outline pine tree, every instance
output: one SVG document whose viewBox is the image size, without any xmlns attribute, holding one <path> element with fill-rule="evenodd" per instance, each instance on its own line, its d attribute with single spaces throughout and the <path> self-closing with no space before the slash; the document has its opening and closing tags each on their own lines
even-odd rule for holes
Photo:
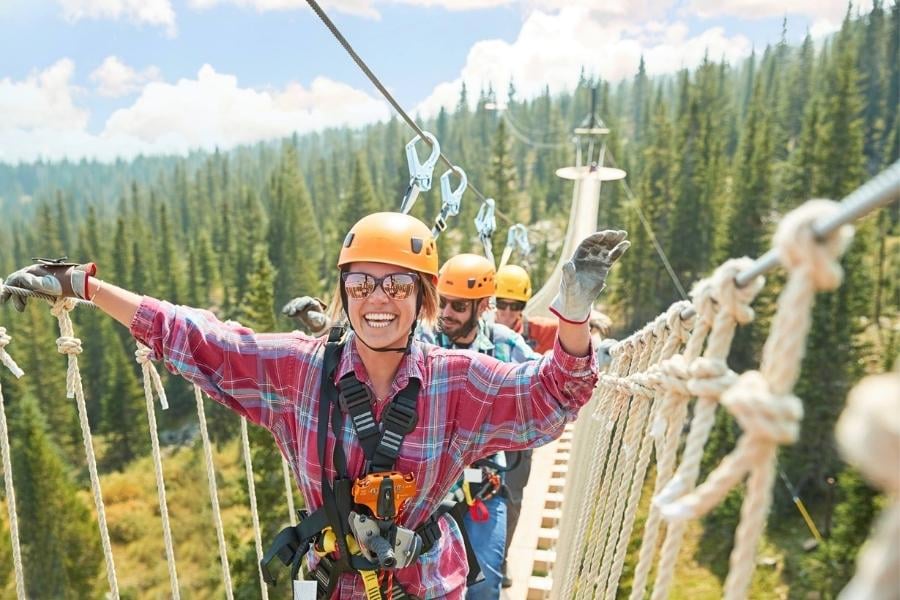
<svg viewBox="0 0 900 600">
<path fill-rule="evenodd" d="M 186 287 L 183 261 L 176 249 L 177 245 L 173 229 L 169 219 L 168 212 L 165 204 L 161 204 L 159 208 L 159 235 L 160 241 L 158 255 L 158 272 L 164 274 L 161 280 L 162 285 L 160 291 L 164 298 L 173 303 L 177 304 L 183 302 Z"/>
<path fill-rule="evenodd" d="M 285 144 L 278 173 L 270 192 L 274 198 L 269 226 L 269 256 L 278 273 L 275 285 L 275 301 L 279 306 L 299 295 L 317 295 L 320 287 L 318 278 L 322 247 L 322 238 L 316 223 L 310 197 L 299 169 L 295 147 L 291 144 Z"/>
<path fill-rule="evenodd" d="M 650 235 L 641 221 L 638 211 L 642 212 L 650 227 L 659 235 L 665 234 L 669 228 L 667 207 L 671 206 L 673 170 L 672 130 L 662 92 L 658 90 L 645 138 L 646 142 L 639 162 L 641 166 L 636 185 L 638 206 L 626 207 L 626 222 L 632 244 L 628 260 L 621 265 L 619 286 L 611 286 L 615 292 L 615 299 L 626 308 L 626 328 L 640 325 L 654 316 L 669 303 L 673 295 L 668 277 L 657 257 Z"/>
<path fill-rule="evenodd" d="M 259 243 L 253 251 L 254 263 L 253 269 L 247 273 L 247 290 L 241 301 L 238 313 L 238 321 L 244 325 L 258 332 L 272 332 L 276 330 L 274 307 L 275 302 L 273 292 L 276 275 L 275 270 L 267 255 L 267 250 L 264 244 Z"/>
<path fill-rule="evenodd" d="M 518 222 L 518 210 L 516 192 L 516 183 L 517 175 L 511 157 L 510 141 L 504 120 L 501 120 L 496 130 L 490 161 L 488 183 L 488 195 L 494 198 L 496 211 L 505 215 L 514 222 Z M 492 238 L 494 248 L 501 250 L 505 246 L 508 228 L 498 226 L 497 230 Z M 498 217 L 498 224 L 503 221 Z"/>
<path fill-rule="evenodd" d="M 47 432 L 47 426 L 33 397 L 25 394 L 17 403 L 17 409 L 10 421 L 11 437 L 13 444 L 13 471 L 15 479 L 21 546 L 28 596 L 35 598 L 76 598 L 93 597 L 97 592 L 95 585 L 103 563 L 96 523 L 73 484 L 62 459 Z"/>
<path fill-rule="evenodd" d="M 103 458 L 104 467 L 114 470 L 121 470 L 136 457 L 145 454 L 149 448 L 149 432 L 147 420 L 144 393 L 136 373 L 136 363 L 129 359 L 133 354 L 134 342 L 124 346 L 116 340 L 110 321 L 105 321 L 102 327 L 102 338 L 107 340 L 105 356 L 107 360 L 106 376 L 108 384 L 101 402 L 102 411 L 100 420 L 95 429 L 106 434 L 107 450 Z"/>
</svg>

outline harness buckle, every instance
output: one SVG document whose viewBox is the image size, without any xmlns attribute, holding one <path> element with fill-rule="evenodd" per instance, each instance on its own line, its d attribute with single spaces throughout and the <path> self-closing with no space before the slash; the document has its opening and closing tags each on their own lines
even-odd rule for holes
<svg viewBox="0 0 900 600">
<path fill-rule="evenodd" d="M 400 402 L 395 401 L 390 404 L 389 408 L 385 412 L 382 418 L 385 423 L 385 428 L 389 424 L 396 425 L 396 430 L 401 431 L 406 435 L 414 430 L 418 420 L 418 416 L 414 406 L 409 406 L 405 405 Z"/>
</svg>

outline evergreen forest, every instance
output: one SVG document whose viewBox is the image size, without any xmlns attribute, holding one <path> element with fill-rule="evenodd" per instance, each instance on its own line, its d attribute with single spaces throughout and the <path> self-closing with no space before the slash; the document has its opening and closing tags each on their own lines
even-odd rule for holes
<svg viewBox="0 0 900 600">
<path fill-rule="evenodd" d="M 505 90 L 463 88 L 456 107 L 420 121 L 481 191 L 495 199 L 498 215 L 493 251 L 500 256 L 510 224 L 523 223 L 529 228 L 532 253 L 512 259 L 527 266 L 538 289 L 558 260 L 572 196 L 572 183 L 555 176 L 555 169 L 575 163 L 572 131 L 589 115 L 593 94 L 597 113 L 609 130 L 605 163 L 628 171 L 626 181 L 603 184 L 599 227 L 628 229 L 633 246 L 613 276 L 604 298 L 617 338 L 627 335 L 662 311 L 726 258 L 763 255 L 780 216 L 812 197 L 840 200 L 900 157 L 900 2 L 876 0 L 866 15 L 850 8 L 840 30 L 826 39 L 770 45 L 735 65 L 708 56 L 698 67 L 661 77 L 648 77 L 643 63 L 630 79 L 615 83 L 584 74 L 568 91 L 521 99 L 513 83 Z M 187 156 L 145 156 L 109 164 L 90 161 L 0 164 L 0 276 L 43 256 L 97 262 L 99 277 L 137 292 L 198 307 L 261 331 L 289 330 L 296 325 L 279 312 L 288 299 L 305 294 L 328 298 L 336 282 L 335 262 L 344 235 L 357 219 L 374 211 L 397 210 L 409 179 L 403 147 L 414 135 L 399 117 L 358 129 L 332 129 L 226 150 L 196 151 Z M 761 556 L 775 557 L 775 567 L 758 567 L 752 593 L 755 598 L 834 598 L 853 573 L 857 554 L 884 499 L 839 457 L 832 432 L 849 390 L 863 375 L 892 369 L 900 348 L 900 210 L 896 203 L 856 222 L 856 237 L 844 260 L 845 285 L 818 298 L 801 380 L 795 390 L 806 406 L 801 438 L 778 455 L 785 486 L 779 480 Z M 45 303 L 32 302 L 24 313 L 0 307 L 0 323 L 14 339 L 7 349 L 27 374 L 19 380 L 0 368 L 0 378 L 9 424 L 21 543 L 29 598 L 104 598 L 108 588 L 75 401 L 65 398 L 66 359 L 55 350 L 58 328 Z M 129 332 L 95 310 L 78 309 L 72 317 L 84 349 L 79 357 L 123 599 L 170 596 L 141 378 Z M 224 598 L 192 388 L 162 372 L 170 409 L 157 412 L 182 594 L 191 598 Z M 206 404 L 236 597 L 258 598 L 260 593 L 237 417 L 211 401 Z M 675 597 L 710 598 L 709 580 L 723 580 L 741 495 L 737 492 L 691 532 L 689 576 L 681 576 Z M 269 540 L 288 520 L 280 457 L 268 433 L 252 428 L 250 435 L 263 540 Z M 784 273 L 775 271 L 756 303 L 757 321 L 739 331 L 729 363 L 738 372 L 756 366 Z M 438 246 L 441 257 L 482 249 L 473 224 L 480 202 L 469 192 Z M 722 410 L 703 467 L 708 471 L 732 448 L 740 430 Z M 6 508 L 0 511 L 0 597 L 16 597 Z M 441 208 L 438 182 L 418 199 L 412 213 L 430 223 Z M 825 541 L 804 548 L 809 533 L 792 500 L 792 491 L 805 502 Z M 270 596 L 290 597 L 284 583 Z M 671 264 L 671 274 L 660 259 L 657 244 Z"/>
</svg>

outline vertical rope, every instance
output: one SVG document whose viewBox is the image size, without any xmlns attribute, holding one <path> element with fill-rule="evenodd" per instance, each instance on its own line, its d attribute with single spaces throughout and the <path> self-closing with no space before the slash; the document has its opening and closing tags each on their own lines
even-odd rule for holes
<svg viewBox="0 0 900 600">
<path fill-rule="evenodd" d="M 674 471 L 678 448 L 690 398 L 687 383 L 689 377 L 687 365 L 699 356 L 713 320 L 714 308 L 711 300 L 709 280 L 701 280 L 692 291 L 695 313 L 698 317 L 698 323 L 692 327 L 681 320 L 679 312 L 677 320 L 670 321 L 670 327 L 692 330 L 683 354 L 674 356 L 660 364 L 659 375 L 663 380 L 665 392 L 653 426 L 657 444 L 656 452 L 657 470 L 653 493 L 654 497 L 668 483 Z M 632 584 L 630 600 L 642 600 L 656 552 L 661 520 L 661 515 L 658 506 L 651 502 L 650 510 L 644 529 L 638 562 Z"/>
<path fill-rule="evenodd" d="M 115 600 L 120 599 L 115 568 L 98 474 L 80 372 L 78 368 L 77 355 L 81 353 L 81 340 L 75 337 L 69 313 L 75 306 L 75 301 L 71 299 L 60 299 L 53 305 L 51 312 L 59 321 L 60 336 L 57 340 L 58 351 L 67 355 L 68 362 L 67 375 L 67 397 L 76 399 L 77 406 L 89 472 L 93 497 L 97 513 L 99 527 L 106 565 L 106 570 L 111 596 Z"/>
<path fill-rule="evenodd" d="M 667 338 L 665 314 L 657 317 L 647 329 L 648 335 L 647 347 L 641 358 L 637 372 L 630 378 L 635 385 L 621 446 L 613 450 L 613 454 L 617 453 L 616 464 L 613 472 L 611 493 L 608 498 L 608 504 L 611 510 L 604 519 L 608 532 L 599 564 L 600 568 L 596 582 L 600 597 L 604 597 L 607 582 L 611 570 L 614 554 L 619 538 L 623 533 L 621 526 L 631 485 L 632 478 L 636 478 L 635 466 L 640 452 L 642 433 L 645 428 L 652 404 L 652 392 L 638 383 L 636 378 L 646 371 L 649 365 L 657 361 Z"/>
<path fill-rule="evenodd" d="M 620 403 L 621 390 L 611 385 L 601 386 L 598 382 L 599 398 L 596 411 L 588 423 L 600 428 L 590 427 L 587 431 L 593 434 L 594 442 L 588 457 L 593 465 L 586 485 L 578 496 L 568 493 L 569 483 L 573 478 L 567 476 L 566 497 L 570 498 L 563 508 L 563 520 L 562 527 L 564 531 L 574 530 L 571 545 L 570 558 L 565 565 L 565 569 L 559 571 L 565 575 L 554 579 L 563 583 L 561 598 L 572 598 L 579 574 L 582 568 L 584 557 L 583 546 L 595 524 L 594 509 L 597 505 L 591 503 L 591 496 L 587 491 L 598 489 L 604 465 L 602 459 L 607 453 L 613 422 L 614 406 Z M 634 349 L 633 338 L 629 337 L 612 348 L 613 361 L 610 367 L 610 374 L 623 375 L 630 367 Z"/>
<path fill-rule="evenodd" d="M 840 594 L 839 600 L 866 600 L 874 598 L 890 598 L 900 591 L 900 545 L 896 544 L 900 536 L 900 471 L 895 458 L 900 457 L 900 362 L 896 370 L 892 373 L 868 377 L 854 387 L 849 396 L 847 405 L 837 423 L 836 436 L 840 449 L 846 460 L 857 467 L 869 481 L 884 491 L 891 503 L 879 517 L 874 526 L 872 534 L 857 557 L 857 572 Z"/>
<path fill-rule="evenodd" d="M 150 361 L 151 350 L 137 341 L 136 359 L 141 368 L 151 442 L 153 459 L 164 540 L 172 596 L 174 600 L 179 600 L 180 596 L 174 550 L 168 511 L 165 485 L 158 434 L 158 430 L 153 401 L 153 385 L 162 404 L 166 409 L 167 403 L 164 390 L 158 373 Z"/>
<path fill-rule="evenodd" d="M 755 315 L 749 305 L 764 285 L 764 278 L 758 277 L 743 288 L 737 288 L 734 282 L 735 275 L 751 266 L 752 262 L 749 258 L 728 260 L 716 269 L 712 277 L 712 296 L 717 308 L 703 357 L 693 361 L 690 366 L 689 391 L 698 398 L 681 462 L 677 472 L 654 501 L 659 503 L 665 517 L 664 506 L 680 496 L 693 490 L 698 476 L 704 448 L 715 419 L 715 413 L 720 396 L 733 382 L 734 374 L 729 370 L 725 361 L 728 355 L 737 325 L 749 323 Z M 662 600 L 667 598 L 685 529 L 684 522 L 676 522 L 668 526 L 662 550 L 652 600 Z"/>
<path fill-rule="evenodd" d="M 194 390 L 205 460 L 206 470 L 214 523 L 216 531 L 220 560 L 223 574 L 223 579 L 227 600 L 233 600 L 234 596 L 226 547 L 217 490 L 216 476 L 202 396 L 200 388 L 195 385 Z"/>
<path fill-rule="evenodd" d="M 664 407 L 662 398 L 654 401 L 650 418 L 646 423 L 642 438 L 636 467 L 632 479 L 623 519 L 606 589 L 606 597 L 614 598 L 619 584 L 642 490 L 654 443 L 655 423 Z M 671 305 L 661 320 L 668 333 L 658 355 L 651 358 L 651 363 L 657 370 L 661 362 L 670 359 L 680 348 L 687 338 L 687 332 L 691 326 L 682 322 L 681 313 L 690 304 L 686 302 L 678 302 Z M 662 396 L 661 392 L 665 389 L 662 379 L 651 375 L 648 382 L 656 396 Z"/>
<path fill-rule="evenodd" d="M 246 419 L 241 417 L 241 429 L 242 449 L 244 458 L 248 488 L 248 493 L 250 498 L 255 547 L 257 555 L 257 563 L 262 600 L 268 600 L 268 595 L 267 586 L 263 578 L 260 564 L 263 558 L 263 554 L 255 489 L 255 485 L 250 450 Z"/>
<path fill-rule="evenodd" d="M 285 486 L 286 495 L 289 514 L 289 522 L 293 525 L 297 524 L 294 500 L 293 495 L 293 488 L 289 465 L 285 457 L 282 454 L 282 469 Z"/>
<path fill-rule="evenodd" d="M 24 569 L 21 554 L 12 465 L 8 430 L 2 386 L 0 384 L 0 451 L 2 455 L 5 488 L 10 527 L 10 531 L 16 587 L 17 600 L 26 600 Z M 5 349 L 11 340 L 4 327 L 0 327 L 0 362 L 8 368 L 16 378 L 21 378 L 24 373 L 15 362 Z"/>
<path fill-rule="evenodd" d="M 582 577 L 592 589 L 596 584 L 607 537 L 610 533 L 611 516 L 614 506 L 611 490 L 617 483 L 616 477 L 620 461 L 620 455 L 624 453 L 622 446 L 622 439 L 628 428 L 629 423 L 634 423 L 640 398 L 635 395 L 639 388 L 628 377 L 646 367 L 655 343 L 652 324 L 647 324 L 640 332 L 635 341 L 639 348 L 639 354 L 632 361 L 626 377 L 617 382 L 610 382 L 615 385 L 619 385 L 622 391 L 619 397 L 621 408 L 615 418 L 618 422 L 613 421 L 609 425 L 615 425 L 611 443 L 599 457 L 606 462 L 606 472 L 595 500 L 599 509 L 595 514 L 596 525 L 588 541 L 585 561 L 587 565 Z"/>
<path fill-rule="evenodd" d="M 598 382 L 594 390 L 591 401 L 583 408 L 575 425 L 568 464 L 572 467 L 583 464 L 594 465 L 593 451 L 605 431 L 606 417 L 602 421 L 592 416 L 603 414 L 608 415 L 613 389 Z M 574 540 L 579 536 L 583 539 L 585 526 L 582 519 L 590 477 L 577 476 L 574 467 L 565 478 L 563 509 L 559 527 L 559 540 Z M 559 593 L 561 584 L 567 579 L 561 575 L 567 573 L 573 560 L 580 560 L 582 552 L 574 543 L 568 542 L 557 546 L 553 572 L 560 575 L 553 577 L 553 593 Z M 623 350 L 626 344 L 618 343 L 611 350 L 612 360 L 607 371 L 611 373 L 620 373 L 622 361 L 626 354 Z"/>
</svg>

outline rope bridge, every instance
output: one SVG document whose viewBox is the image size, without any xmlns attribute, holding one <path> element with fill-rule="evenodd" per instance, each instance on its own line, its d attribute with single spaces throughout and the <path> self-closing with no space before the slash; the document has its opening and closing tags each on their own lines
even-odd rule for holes
<svg viewBox="0 0 900 600">
<path fill-rule="evenodd" d="M 777 228 L 772 252 L 756 262 L 746 258 L 728 260 L 692 288 L 691 302 L 677 302 L 649 324 L 612 347 L 613 360 L 576 426 L 562 516 L 551 598 L 614 598 L 617 592 L 652 456 L 656 459 L 651 508 L 644 525 L 630 599 L 668 597 L 687 522 L 708 513 L 742 480 L 747 484 L 725 586 L 726 599 L 747 597 L 758 545 L 771 504 L 777 448 L 796 441 L 803 416 L 803 402 L 793 394 L 810 326 L 815 292 L 837 288 L 842 281 L 840 259 L 852 239 L 852 228 L 845 223 L 900 195 L 899 163 L 840 203 L 814 199 L 785 216 Z M 889 495 L 893 504 L 885 510 L 868 545 L 861 554 L 858 572 L 842 595 L 844 599 L 890 597 L 900 586 L 900 481 L 896 464 L 882 458 L 900 455 L 900 372 L 864 379 L 851 393 L 847 409 L 838 424 L 838 439 L 849 461 Z M 82 349 L 69 315 L 77 303 L 59 299 L 50 310 L 59 321 L 58 351 L 68 356 L 67 396 L 76 399 L 111 597 L 120 597 L 77 358 Z M 788 272 L 758 370 L 736 374 L 726 362 L 736 329 L 754 320 L 753 300 L 764 286 L 763 272 L 780 261 Z M 166 396 L 146 348 L 139 346 L 135 356 L 141 365 L 172 597 L 180 598 L 153 401 L 154 391 L 165 409 Z M 701 458 L 720 405 L 735 419 L 743 433 L 731 453 L 698 485 Z M 0 441 L 18 599 L 26 598 L 5 412 L 0 388 Z M 218 547 L 227 598 L 233 595 L 213 461 L 200 389 L 194 388 Z M 246 422 L 242 422 L 242 442 L 258 559 L 262 554 Z M 0 326 L 0 362 L 17 377 L 24 375 L 6 350 L 12 339 Z M 287 503 L 293 521 L 292 486 L 286 466 L 284 472 Z M 687 425 L 689 429 L 680 457 L 678 451 Z M 262 598 L 268 593 L 260 576 Z"/>
</svg>

